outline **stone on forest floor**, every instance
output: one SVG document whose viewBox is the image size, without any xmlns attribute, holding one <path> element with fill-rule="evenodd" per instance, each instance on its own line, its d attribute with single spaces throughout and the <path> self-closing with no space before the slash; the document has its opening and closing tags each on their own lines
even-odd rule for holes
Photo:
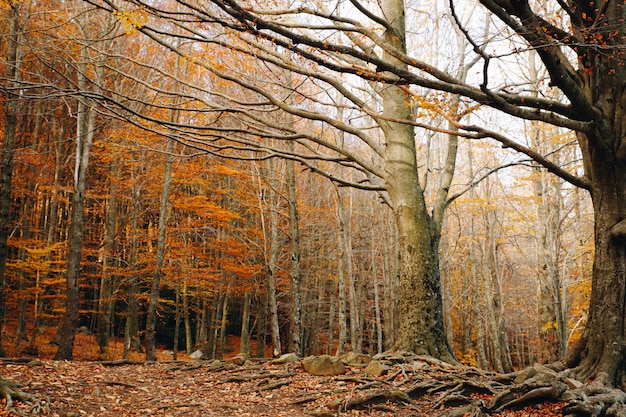
<svg viewBox="0 0 626 417">
<path fill-rule="evenodd" d="M 350 352 L 345 354 L 340 357 L 343 361 L 343 362 L 349 366 L 356 367 L 365 366 L 370 363 L 373 359 L 368 355 L 354 352 Z"/>
<path fill-rule="evenodd" d="M 302 366 L 307 373 L 319 376 L 332 376 L 345 374 L 345 367 L 341 359 L 337 357 L 332 357 L 329 355 L 322 355 L 320 356 L 311 356 L 302 360 Z"/>
<path fill-rule="evenodd" d="M 271 361 L 271 363 L 276 364 L 283 364 L 296 362 L 300 360 L 300 359 L 297 354 L 293 353 L 286 353 L 275 359 Z"/>
<path fill-rule="evenodd" d="M 390 367 L 376 360 L 372 360 L 367 366 L 364 371 L 365 374 L 376 377 L 384 375 L 389 371 Z"/>
<path fill-rule="evenodd" d="M 249 357 L 245 354 L 240 353 L 233 357 L 226 360 L 227 363 L 236 365 L 240 366 L 245 364 Z"/>
<path fill-rule="evenodd" d="M 190 358 L 194 359 L 198 359 L 202 358 L 203 354 L 204 353 L 200 350 L 197 350 L 190 354 Z"/>
<path fill-rule="evenodd" d="M 215 359 L 209 363 L 208 368 L 210 371 L 214 371 L 222 369 L 224 366 L 224 364 L 219 360 Z"/>
</svg>

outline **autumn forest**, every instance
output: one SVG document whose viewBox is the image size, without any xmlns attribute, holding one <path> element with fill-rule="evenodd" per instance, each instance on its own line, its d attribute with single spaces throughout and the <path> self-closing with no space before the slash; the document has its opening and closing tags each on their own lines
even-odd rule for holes
<svg viewBox="0 0 626 417">
<path fill-rule="evenodd" d="M 615 109 L 615 91 L 625 84 L 623 23 L 594 32 L 613 16 L 609 2 L 598 8 L 502 1 L 432 2 L 406 0 L 282 1 L 0 0 L 0 139 L 0 356 L 39 356 L 44 342 L 58 359 L 109 360 L 139 354 L 153 362 L 159 349 L 220 359 L 237 353 L 268 359 L 291 351 L 300 356 L 357 352 L 371 355 L 400 349 L 503 373 L 540 363 L 565 363 L 584 379 L 602 375 L 607 385 L 618 385 L 623 368 L 624 330 L 618 356 L 596 351 L 598 337 L 613 337 L 601 307 L 603 300 L 624 297 L 626 236 L 622 120 Z M 99 348 L 97 357 L 81 356 L 75 346 L 76 334 L 89 335 Z M 623 310 L 607 306 L 609 316 L 624 321 Z M 597 70 L 610 78 L 590 87 L 598 78 Z"/>
</svg>

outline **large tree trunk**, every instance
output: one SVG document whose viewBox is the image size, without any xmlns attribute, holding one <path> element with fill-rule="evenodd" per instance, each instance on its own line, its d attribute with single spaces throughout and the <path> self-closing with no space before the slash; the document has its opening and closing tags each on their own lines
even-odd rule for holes
<svg viewBox="0 0 626 417">
<path fill-rule="evenodd" d="M 584 56 L 580 66 L 592 66 L 593 71 L 579 71 L 584 82 L 583 87 L 588 99 L 602 115 L 602 119 L 596 122 L 591 133 L 578 135 L 586 173 L 591 182 L 590 190 L 594 209 L 595 227 L 594 233 L 595 247 L 589 317 L 583 336 L 573 351 L 568 356 L 566 363 L 570 366 L 578 365 L 576 370 L 580 379 L 594 378 L 610 385 L 626 387 L 626 342 L 625 338 L 626 326 L 626 106 L 625 84 L 626 72 L 622 62 L 609 54 L 605 57 L 599 55 L 593 57 L 591 62 Z M 603 18 L 607 25 L 613 21 L 616 27 L 623 27 L 623 5 L 609 3 Z"/>
<path fill-rule="evenodd" d="M 423 191 L 419 184 L 414 136 L 414 128 L 408 124 L 382 121 L 381 125 L 386 141 L 386 185 L 393 207 L 399 237 L 401 293 L 400 298 L 400 332 L 396 348 L 402 349 L 452 362 L 456 361 L 447 341 L 444 324 L 442 296 L 437 258 L 437 247 L 432 243 L 439 240 L 432 237 L 431 219 L 427 211 Z M 411 120 L 410 99 L 404 90 L 395 86 L 387 86 L 380 92 L 383 99 L 383 116 L 389 120 Z M 385 40 L 400 50 L 405 50 L 405 28 L 403 2 L 396 0 L 384 0 L 382 4 L 383 12 L 395 30 L 388 30 L 385 35 Z M 394 56 L 384 57 L 398 65 Z"/>
<path fill-rule="evenodd" d="M 611 385 L 624 384 L 623 379 L 626 369 L 625 356 L 626 276 L 626 196 L 625 192 L 626 178 L 625 161 L 619 161 L 615 155 L 603 155 L 598 152 L 590 157 L 593 164 L 592 175 L 592 196 L 595 218 L 595 252 L 589 318 L 583 335 L 576 347 L 568 357 L 568 366 L 578 366 L 577 371 L 581 379 L 596 377 Z M 621 137 L 622 132 L 618 129 L 614 135 Z"/>
</svg>

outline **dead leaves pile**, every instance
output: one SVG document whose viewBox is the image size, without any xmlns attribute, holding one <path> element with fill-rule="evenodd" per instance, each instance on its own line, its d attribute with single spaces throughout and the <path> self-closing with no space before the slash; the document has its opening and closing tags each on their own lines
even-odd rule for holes
<svg viewBox="0 0 626 417">
<path fill-rule="evenodd" d="M 210 362 L 203 361 L 142 363 L 107 362 L 11 361 L 0 361 L 0 378 L 22 384 L 22 390 L 39 397 L 52 398 L 51 410 L 46 414 L 57 417 L 124 416 L 190 416 L 319 417 L 368 415 L 376 417 L 407 416 L 431 416 L 440 414 L 445 406 L 438 398 L 441 394 L 431 393 L 412 400 L 406 393 L 408 387 L 448 375 L 455 371 L 430 364 L 417 371 L 402 365 L 394 365 L 389 374 L 381 377 L 367 376 L 360 367 L 349 367 L 345 376 L 321 377 L 307 374 L 301 368 L 300 363 L 281 364 L 259 361 L 247 366 L 239 366 L 232 369 L 210 369 Z M 506 417 L 548 417 L 560 415 L 559 404 L 545 404 L 540 407 L 529 407 L 516 411 L 507 411 L 493 416 Z M 22 404 L 12 404 L 19 410 Z M 0 411 L 0 416 L 11 415 Z"/>
</svg>

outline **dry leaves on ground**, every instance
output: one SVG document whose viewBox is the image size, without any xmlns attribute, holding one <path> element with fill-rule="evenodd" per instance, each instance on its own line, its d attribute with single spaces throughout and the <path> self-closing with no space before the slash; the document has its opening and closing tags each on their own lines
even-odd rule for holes
<svg viewBox="0 0 626 417">
<path fill-rule="evenodd" d="M 0 377 L 23 385 L 22 390 L 42 398 L 49 397 L 52 401 L 49 415 L 62 417 L 79 416 L 232 416 L 288 417 L 311 416 L 318 417 L 367 415 L 376 417 L 431 416 L 441 413 L 443 406 L 437 404 L 437 393 L 407 402 L 397 392 L 416 382 L 416 378 L 432 378 L 431 373 L 410 374 L 399 367 L 392 369 L 390 375 L 375 378 L 364 374 L 362 368 L 350 367 L 346 375 L 330 377 L 313 376 L 304 372 L 298 362 L 290 364 L 274 364 L 267 362 L 255 362 L 251 365 L 211 371 L 209 367 L 210 362 L 196 361 L 144 363 L 39 361 L 25 362 L 5 360 L 0 363 Z M 506 417 L 547 417 L 559 415 L 560 404 L 545 404 L 540 407 L 529 407 L 516 411 L 507 411 L 493 416 Z M 15 408 L 24 410 L 26 405 L 17 403 Z"/>
</svg>

